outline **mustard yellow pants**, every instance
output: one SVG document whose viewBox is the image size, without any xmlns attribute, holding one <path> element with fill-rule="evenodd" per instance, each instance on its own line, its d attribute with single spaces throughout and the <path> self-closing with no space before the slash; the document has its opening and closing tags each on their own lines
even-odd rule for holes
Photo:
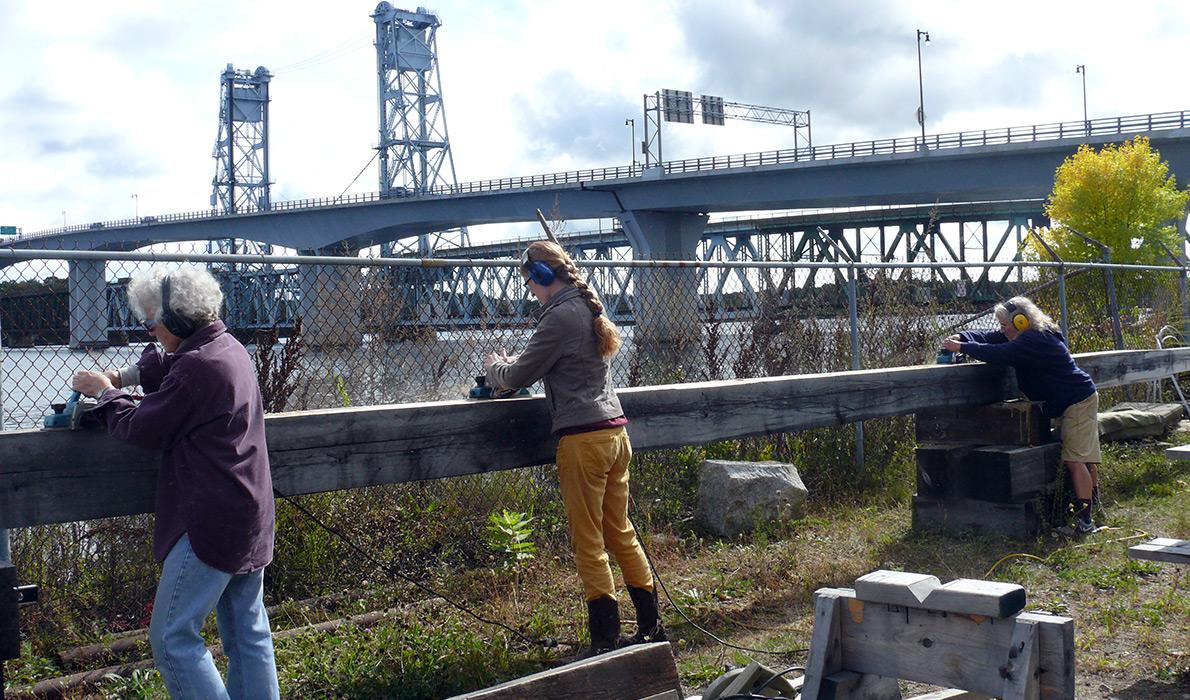
<svg viewBox="0 0 1190 700">
<path fill-rule="evenodd" d="M 578 570 L 588 601 L 604 596 L 615 597 L 615 588 L 607 551 L 614 555 L 621 569 L 626 584 L 651 591 L 653 584 L 648 564 L 627 514 L 629 473 L 627 468 L 633 453 L 628 435 L 623 426 L 561 437 L 557 447 L 556 458 L 562 495 L 567 510 L 569 530 Z"/>
</svg>

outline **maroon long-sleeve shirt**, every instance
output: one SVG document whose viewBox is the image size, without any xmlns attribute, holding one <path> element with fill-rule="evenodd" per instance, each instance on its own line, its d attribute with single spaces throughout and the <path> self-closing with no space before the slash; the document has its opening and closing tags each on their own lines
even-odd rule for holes
<svg viewBox="0 0 1190 700">
<path fill-rule="evenodd" d="M 156 488 L 154 554 L 160 562 L 184 534 L 189 533 L 191 545 L 201 561 L 227 573 L 246 573 L 268 565 L 273 555 L 275 508 L 265 434 L 263 405 L 253 365 L 245 347 L 227 332 L 222 321 L 214 321 L 183 341 L 176 353 L 166 354 L 148 345 L 137 364 L 145 397 L 138 405 L 124 392 L 113 389 L 103 393 L 95 410 L 113 437 L 164 452 Z"/>
</svg>

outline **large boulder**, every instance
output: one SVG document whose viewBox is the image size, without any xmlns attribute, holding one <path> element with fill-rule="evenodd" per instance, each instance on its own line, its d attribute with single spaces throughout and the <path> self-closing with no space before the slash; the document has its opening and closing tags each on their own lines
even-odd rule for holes
<svg viewBox="0 0 1190 700">
<path fill-rule="evenodd" d="M 809 494 L 794 465 L 774 461 L 748 462 L 717 460 L 705 460 L 701 466 L 695 522 L 700 529 L 710 534 L 726 537 L 731 537 L 751 531 L 760 523 L 791 516 Z"/>
</svg>

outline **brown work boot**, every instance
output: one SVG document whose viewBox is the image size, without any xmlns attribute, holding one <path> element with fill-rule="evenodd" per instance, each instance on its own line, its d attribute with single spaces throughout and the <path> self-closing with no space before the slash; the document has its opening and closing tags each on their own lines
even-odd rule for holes
<svg viewBox="0 0 1190 700">
<path fill-rule="evenodd" d="M 588 601 L 589 629 L 591 641 L 591 646 L 586 656 L 593 656 L 611 651 L 617 648 L 620 629 L 620 621 L 617 601 L 609 596 L 602 596 L 593 600 Z"/>
<path fill-rule="evenodd" d="M 628 592 L 635 607 L 638 629 L 634 635 L 625 639 L 622 645 L 637 644 L 649 642 L 663 642 L 668 641 L 666 631 L 659 616 L 657 592 L 631 586 L 628 586 Z"/>
</svg>

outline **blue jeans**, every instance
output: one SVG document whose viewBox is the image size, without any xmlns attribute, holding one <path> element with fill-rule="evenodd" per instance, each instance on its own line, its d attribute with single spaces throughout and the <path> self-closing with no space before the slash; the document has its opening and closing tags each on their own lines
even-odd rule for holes
<svg viewBox="0 0 1190 700">
<path fill-rule="evenodd" d="M 173 699 L 194 698 L 204 700 L 280 698 L 271 632 L 263 600 L 263 569 L 247 574 L 232 575 L 206 565 L 194 554 L 188 535 L 184 535 L 166 557 L 156 594 L 150 627 L 150 637 L 154 660 Z M 226 686 L 201 636 L 201 628 L 212 610 L 216 611 L 219 633 L 228 662 L 228 676 Z"/>
</svg>

